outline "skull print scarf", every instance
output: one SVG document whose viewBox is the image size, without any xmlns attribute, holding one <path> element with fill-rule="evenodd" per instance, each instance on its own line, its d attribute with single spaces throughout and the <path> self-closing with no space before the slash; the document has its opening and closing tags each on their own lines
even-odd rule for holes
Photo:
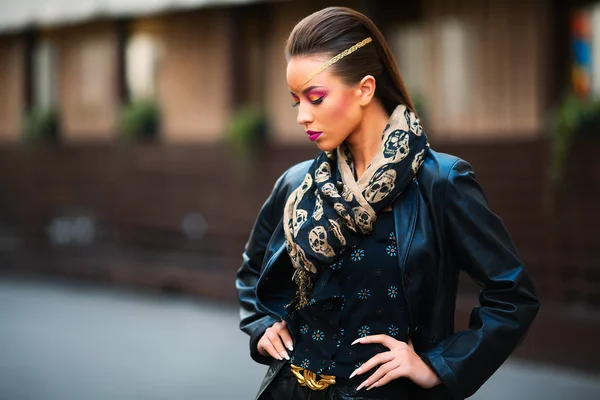
<svg viewBox="0 0 600 400">
<path fill-rule="evenodd" d="M 357 245 L 364 235 L 371 233 L 375 221 L 381 210 L 390 205 L 412 180 L 423 162 L 429 145 L 425 134 L 417 117 L 403 105 L 399 105 L 392 114 L 382 136 L 380 151 L 359 179 L 355 179 L 355 168 L 351 153 L 344 142 L 336 150 L 323 152 L 316 157 L 300 186 L 292 192 L 284 208 L 284 227 L 287 251 L 295 269 L 293 279 L 298 288 L 295 297 L 289 305 L 298 310 L 307 304 L 316 273 L 336 262 L 337 257 L 348 248 Z"/>
</svg>

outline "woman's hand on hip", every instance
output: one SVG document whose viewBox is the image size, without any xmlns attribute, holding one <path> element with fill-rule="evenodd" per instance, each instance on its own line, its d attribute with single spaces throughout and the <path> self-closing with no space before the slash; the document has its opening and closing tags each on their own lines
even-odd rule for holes
<svg viewBox="0 0 600 400">
<path fill-rule="evenodd" d="M 388 383 L 394 379 L 405 377 L 410 379 L 419 386 L 427 389 L 442 383 L 436 374 L 415 352 L 411 340 L 407 343 L 397 340 L 387 335 L 380 334 L 368 336 L 355 340 L 353 344 L 379 343 L 387 347 L 390 351 L 377 354 L 354 371 L 350 377 L 361 375 L 375 367 L 381 365 L 374 373 L 357 388 L 357 391 L 366 386 L 368 390 L 374 387 L 382 386 Z"/>
<path fill-rule="evenodd" d="M 257 349 L 260 354 L 264 356 L 270 355 L 272 357 L 279 360 L 285 359 L 289 360 L 289 356 L 285 348 L 286 347 L 291 351 L 293 348 L 293 342 L 286 323 L 284 320 L 280 322 L 277 322 L 267 329 L 257 344 Z"/>
</svg>

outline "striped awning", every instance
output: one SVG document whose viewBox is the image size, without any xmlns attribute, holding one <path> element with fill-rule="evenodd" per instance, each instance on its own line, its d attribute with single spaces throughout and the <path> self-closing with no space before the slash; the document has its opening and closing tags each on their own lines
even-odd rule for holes
<svg viewBox="0 0 600 400">
<path fill-rule="evenodd" d="M 102 18 L 128 17 L 157 14 L 166 12 L 200 8 L 210 6 L 229 6 L 259 2 L 261 0 L 0 0 L 0 31 L 16 31 L 30 27 L 44 27 L 64 25 L 84 22 L 90 20 Z"/>
</svg>

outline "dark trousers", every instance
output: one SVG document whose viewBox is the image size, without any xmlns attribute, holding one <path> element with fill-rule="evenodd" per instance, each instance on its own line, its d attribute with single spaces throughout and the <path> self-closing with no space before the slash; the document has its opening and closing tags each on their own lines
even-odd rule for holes
<svg viewBox="0 0 600 400">
<path fill-rule="evenodd" d="M 405 386 L 393 381 L 387 385 L 367 391 L 366 387 L 357 392 L 356 388 L 360 382 L 340 379 L 333 385 L 323 390 L 316 391 L 304 386 L 300 386 L 295 376 L 291 373 L 289 365 L 286 363 L 272 380 L 260 398 L 262 400 L 364 400 L 407 400 L 408 398 Z"/>
</svg>

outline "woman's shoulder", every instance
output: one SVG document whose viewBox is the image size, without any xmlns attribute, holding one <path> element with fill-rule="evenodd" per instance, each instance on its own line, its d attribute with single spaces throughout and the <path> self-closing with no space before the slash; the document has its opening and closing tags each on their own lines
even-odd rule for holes
<svg viewBox="0 0 600 400">
<path fill-rule="evenodd" d="M 438 212 L 443 211 L 447 196 L 450 187 L 455 187 L 457 182 L 463 177 L 468 176 L 470 181 L 475 181 L 475 174 L 473 168 L 468 162 L 461 158 L 450 154 L 438 152 L 430 149 L 424 161 L 417 174 L 417 181 L 421 194 L 429 204 L 439 206 Z"/>
<path fill-rule="evenodd" d="M 314 160 L 306 160 L 293 165 L 282 173 L 274 184 L 272 195 L 277 203 L 283 204 L 292 191 L 301 185 L 311 165 Z"/>
<path fill-rule="evenodd" d="M 279 177 L 275 186 L 279 189 L 284 188 L 290 188 L 294 189 L 301 185 L 308 171 L 314 160 L 306 160 L 293 165 L 290 167 Z"/>
<path fill-rule="evenodd" d="M 310 167 L 315 160 L 311 159 L 310 160 L 306 160 L 298 163 L 292 166 L 285 171 L 283 175 L 287 175 L 286 179 L 290 180 L 294 180 L 298 179 L 303 180 Z"/>
<path fill-rule="evenodd" d="M 417 178 L 420 184 L 426 186 L 433 186 L 441 184 L 443 185 L 452 179 L 452 172 L 458 169 L 467 169 L 472 170 L 471 165 L 466 161 L 454 155 L 435 151 L 430 149 L 417 175 Z"/>
</svg>

